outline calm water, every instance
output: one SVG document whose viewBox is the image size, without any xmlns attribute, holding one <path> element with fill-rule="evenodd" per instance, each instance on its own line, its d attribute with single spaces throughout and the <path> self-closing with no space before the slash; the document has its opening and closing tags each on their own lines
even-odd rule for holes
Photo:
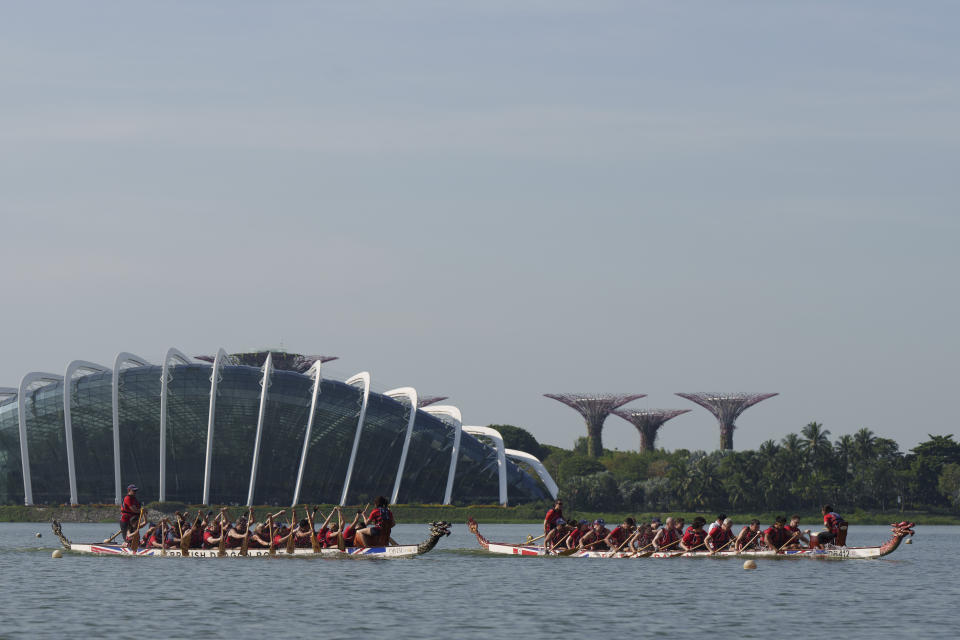
<svg viewBox="0 0 960 640">
<path fill-rule="evenodd" d="M 69 554 L 56 561 L 49 556 L 58 543 L 46 524 L 0 524 L 0 637 L 219 637 L 236 634 L 246 639 L 311 633 L 307 637 L 330 638 L 540 638 L 596 633 L 635 638 L 655 635 L 733 637 L 888 637 L 955 638 L 960 636 L 960 588 L 958 582 L 960 527 L 918 527 L 914 545 L 904 545 L 888 559 L 873 561 L 760 560 L 757 571 L 743 571 L 741 560 L 685 559 L 623 561 L 600 559 L 498 557 L 483 553 L 463 523 L 426 556 L 403 560 L 277 558 L 190 560 L 154 558 L 88 557 Z M 536 525 L 485 525 L 481 530 L 492 540 L 519 541 L 539 530 Z M 65 535 L 76 541 L 100 540 L 114 531 L 110 525 L 65 524 Z M 852 544 L 878 544 L 887 538 L 888 527 L 851 527 Z M 419 542 L 427 533 L 424 525 L 399 525 L 393 537 L 403 543 Z"/>
</svg>

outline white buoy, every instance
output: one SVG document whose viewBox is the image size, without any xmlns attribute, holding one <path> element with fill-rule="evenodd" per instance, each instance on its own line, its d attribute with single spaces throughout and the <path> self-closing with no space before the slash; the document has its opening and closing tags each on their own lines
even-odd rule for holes
<svg viewBox="0 0 960 640">
<path fill-rule="evenodd" d="M 43 535 L 39 532 L 38 532 L 35 534 L 36 538 L 41 538 L 42 536 Z"/>
<path fill-rule="evenodd" d="M 749 559 L 744 562 L 743 567 L 746 570 L 752 570 L 757 568 L 757 565 L 755 561 L 751 559 Z"/>
<path fill-rule="evenodd" d="M 56 559 L 57 558 L 61 558 L 63 555 L 62 551 L 59 549 L 57 549 L 52 552 L 52 558 Z"/>
<path fill-rule="evenodd" d="M 912 544 L 912 539 L 909 538 L 905 540 L 905 544 Z"/>
</svg>

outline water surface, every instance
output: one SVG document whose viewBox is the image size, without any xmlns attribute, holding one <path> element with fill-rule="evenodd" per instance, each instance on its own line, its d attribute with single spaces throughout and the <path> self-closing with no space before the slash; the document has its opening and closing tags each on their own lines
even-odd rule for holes
<svg viewBox="0 0 960 640">
<path fill-rule="evenodd" d="M 918 527 L 915 541 L 882 560 L 758 560 L 758 571 L 745 571 L 737 559 L 667 559 L 627 560 L 491 556 L 480 550 L 464 524 L 458 523 L 430 554 L 411 559 L 318 558 L 180 559 L 82 556 L 68 553 L 55 561 L 50 552 L 60 546 L 47 524 L 0 524 L 0 637 L 223 637 L 262 638 L 267 634 L 382 640 L 397 638 L 554 638 L 557 634 L 690 637 L 711 634 L 716 638 L 831 637 L 887 637 L 954 638 L 960 636 L 960 590 L 956 578 L 960 527 L 936 526 Z M 481 525 L 490 540 L 517 542 L 539 532 L 536 525 Z M 115 530 L 111 525 L 65 523 L 65 535 L 75 541 L 101 540 Z M 888 527 L 851 527 L 850 544 L 879 544 L 888 538 Z M 426 538 L 426 525 L 399 524 L 393 537 L 405 545 Z"/>
</svg>

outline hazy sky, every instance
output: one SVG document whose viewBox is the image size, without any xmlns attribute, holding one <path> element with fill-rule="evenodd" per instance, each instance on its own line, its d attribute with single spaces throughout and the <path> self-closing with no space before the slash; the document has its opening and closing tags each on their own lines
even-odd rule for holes
<svg viewBox="0 0 960 640">
<path fill-rule="evenodd" d="M 449 395 L 469 424 L 515 423 L 546 442 L 569 447 L 585 430 L 579 415 L 541 394 L 568 390 L 649 393 L 632 406 L 694 409 L 663 427 L 661 446 L 715 449 L 719 436 L 714 418 L 673 391 L 780 391 L 742 416 L 734 442 L 742 450 L 819 420 L 836 436 L 867 427 L 910 448 L 931 433 L 958 433 L 960 220 L 956 196 L 960 163 L 960 7 L 954 2 L 517 2 L 231 2 L 56 2 L 11 4 L 0 22 L 0 286 L 0 386 L 15 386 L 27 370 L 62 372 L 72 358 L 111 363 L 119 350 L 158 360 L 169 345 L 194 354 L 268 347 L 341 356 L 328 370 L 337 377 L 368 369 L 378 390 L 413 384 L 421 393 Z M 604 433 L 607 446 L 636 448 L 635 427 L 611 416 Z"/>
</svg>

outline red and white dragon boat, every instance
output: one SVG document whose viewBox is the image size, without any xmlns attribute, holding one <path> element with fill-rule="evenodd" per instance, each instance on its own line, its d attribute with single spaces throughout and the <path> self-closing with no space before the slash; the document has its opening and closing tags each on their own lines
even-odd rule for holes
<svg viewBox="0 0 960 640">
<path fill-rule="evenodd" d="M 245 554 L 238 548 L 232 548 L 221 551 L 216 548 L 204 549 L 195 547 L 182 552 L 179 547 L 166 549 L 152 548 L 141 548 L 134 551 L 125 545 L 105 543 L 77 543 L 69 541 L 62 532 L 60 523 L 54 519 L 52 523 L 53 531 L 65 549 L 69 551 L 83 554 L 126 556 L 151 556 L 177 558 L 188 557 L 195 558 L 285 556 L 300 557 L 348 557 L 407 558 L 427 553 L 435 547 L 442 536 L 450 535 L 450 522 L 430 522 L 430 537 L 420 544 L 361 548 L 348 547 L 342 550 L 335 548 L 324 548 L 316 552 L 309 548 L 296 548 L 289 551 L 279 547 L 273 551 L 263 548 L 248 548 Z"/>
<path fill-rule="evenodd" d="M 631 551 L 606 551 L 580 550 L 572 552 L 553 552 L 540 545 L 503 543 L 490 541 L 480 533 L 477 522 L 471 518 L 468 522 L 469 528 L 476 536 L 481 547 L 491 553 L 524 556 L 564 556 L 586 558 L 663 558 L 686 557 L 741 558 L 797 558 L 840 559 L 854 558 L 867 559 L 876 559 L 891 554 L 898 548 L 905 537 L 914 535 L 914 522 L 891 523 L 892 537 L 882 545 L 865 547 L 835 547 L 830 545 L 820 548 L 785 549 L 780 552 L 773 550 L 720 551 L 715 553 L 706 551 L 664 551 L 635 553 Z"/>
</svg>

